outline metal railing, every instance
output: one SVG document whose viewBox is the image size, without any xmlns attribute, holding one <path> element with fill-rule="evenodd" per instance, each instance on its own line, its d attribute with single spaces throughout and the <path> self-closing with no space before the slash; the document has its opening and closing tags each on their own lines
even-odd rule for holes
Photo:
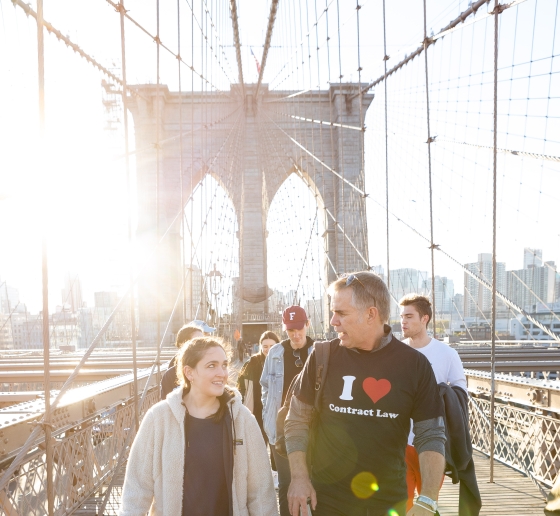
<svg viewBox="0 0 560 516">
<path fill-rule="evenodd" d="M 525 474 L 532 479 L 539 488 L 542 494 L 546 496 L 546 488 L 552 487 L 560 467 L 560 420 L 540 413 L 502 403 L 495 403 L 495 419 L 496 439 L 494 455 L 495 459 Z M 490 454 L 490 401 L 481 398 L 471 397 L 469 403 L 471 440 L 474 448 L 488 455 Z"/>
<path fill-rule="evenodd" d="M 544 496 L 547 489 L 552 486 L 560 470 L 560 381 L 539 380 L 502 374 L 495 374 L 495 405 L 494 409 L 495 439 L 494 458 L 499 461 L 525 474 L 533 480 Z M 490 452 L 490 392 L 491 376 L 488 372 L 465 370 L 467 379 L 470 397 L 469 404 L 470 430 L 473 447 L 489 456 Z"/>
<path fill-rule="evenodd" d="M 134 397 L 132 393 L 132 374 L 130 374 L 69 391 L 53 414 L 52 429 L 54 496 L 55 514 L 71 514 L 75 511 L 111 480 L 123 453 L 127 455 L 130 448 L 125 445 L 130 433 L 134 431 Z M 48 513 L 47 494 L 45 442 L 43 437 L 37 441 L 13 474 L 9 482 L 0 493 L 0 513 L 9 516 L 42 516 Z M 18 451 L 17 442 L 25 440 L 33 426 L 39 422 L 43 414 L 44 400 L 17 405 L 0 410 L 0 437 L 5 448 L 0 450 L 0 470 L 6 470 Z M 160 399 L 158 386 L 153 375 L 140 411 L 140 417 Z M 138 372 L 138 381 L 142 389 L 149 377 L 149 369 Z"/>
<path fill-rule="evenodd" d="M 122 461 L 121 453 L 128 454 L 127 439 L 134 430 L 134 412 L 132 390 L 132 375 L 130 374 L 68 391 L 53 415 L 52 422 L 54 473 L 55 514 L 72 514 L 85 504 L 96 505 L 96 495 L 103 493 L 114 474 L 124 474 L 124 469 L 117 471 L 117 464 Z M 497 401 L 495 407 L 495 421 L 496 435 L 495 459 L 525 474 L 532 479 L 544 495 L 547 488 L 552 486 L 560 469 L 560 404 L 560 382 L 548 382 L 497 374 L 496 380 Z M 11 516 L 41 516 L 47 513 L 47 495 L 44 439 L 39 439 L 13 474 L 8 484 L 0 493 L 0 514 Z M 44 403 L 41 399 L 0 409 L 0 470 L 6 470 L 31 429 L 41 420 Z M 488 395 L 489 373 L 466 370 L 470 395 L 469 405 L 471 438 L 474 448 L 488 455 L 490 451 L 490 402 Z M 153 375 L 140 414 L 142 415 L 159 400 L 159 390 Z M 109 513 L 116 513 L 120 488 L 111 494 Z M 149 370 L 141 370 L 138 375 L 139 384 L 142 389 L 149 377 Z"/>
</svg>

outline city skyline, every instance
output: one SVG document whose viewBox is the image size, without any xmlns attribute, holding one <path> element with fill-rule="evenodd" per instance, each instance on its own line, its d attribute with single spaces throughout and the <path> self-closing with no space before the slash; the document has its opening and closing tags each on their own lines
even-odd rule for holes
<svg viewBox="0 0 560 516">
<path fill-rule="evenodd" d="M 511 301 L 523 308 L 528 304 L 549 303 L 560 301 L 560 272 L 556 272 L 555 260 L 543 260 L 543 249 L 524 247 L 522 261 L 527 266 L 520 269 L 509 269 L 506 262 L 498 262 L 498 291 L 509 297 Z M 490 305 L 490 292 L 462 270 L 466 282 L 457 284 L 451 278 L 436 274 L 436 303 L 438 311 L 445 313 L 456 310 L 451 301 L 457 294 L 463 294 L 466 285 L 472 296 L 465 299 L 465 315 L 472 316 L 476 311 L 488 312 Z M 64 282 L 60 291 L 59 302 L 53 304 L 48 308 L 52 311 L 69 309 L 75 313 L 79 308 L 96 306 L 95 300 L 98 293 L 107 291 L 120 296 L 119 289 L 99 289 L 90 293 L 88 298 L 82 294 L 82 282 L 78 273 L 67 271 L 64 276 Z M 429 273 L 412 267 L 391 269 L 391 292 L 394 296 L 393 303 L 404 295 L 415 292 L 431 294 L 431 277 Z M 23 313 L 40 313 L 41 306 L 29 308 L 25 299 L 21 297 L 18 287 L 0 275 L 0 312 L 4 315 L 14 312 Z M 491 253 L 478 253 L 479 261 L 465 264 L 466 268 L 491 284 Z M 191 306 L 195 312 L 201 303 L 201 287 L 204 274 L 193 264 L 193 301 L 187 298 L 186 313 L 190 313 Z M 301 303 L 307 304 L 315 298 L 300 298 L 295 289 L 281 290 L 274 289 L 284 301 L 289 297 L 296 299 Z M 386 281 L 385 269 L 381 264 L 371 268 Z M 528 275 L 520 277 L 522 271 L 536 271 L 536 279 Z M 498 309 L 504 309 L 503 301 L 498 300 Z M 532 299 L 531 303 L 524 303 L 518 299 Z M 515 279 L 518 283 L 514 288 L 509 285 Z M 528 258 L 529 254 L 535 257 L 534 261 Z M 534 294 L 531 293 L 533 285 L 536 289 Z M 541 269 L 548 274 L 543 276 Z"/>
</svg>

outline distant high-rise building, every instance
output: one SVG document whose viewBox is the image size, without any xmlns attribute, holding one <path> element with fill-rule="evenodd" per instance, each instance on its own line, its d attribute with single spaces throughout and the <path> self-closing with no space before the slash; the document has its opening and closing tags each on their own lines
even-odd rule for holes
<svg viewBox="0 0 560 516">
<path fill-rule="evenodd" d="M 464 295 L 460 293 L 458 293 L 454 295 L 453 300 L 454 305 L 453 308 L 453 313 L 456 314 L 457 312 L 462 315 L 464 311 Z"/>
<path fill-rule="evenodd" d="M 542 302 L 547 304 L 552 303 L 556 300 L 556 264 L 552 261 L 548 261 L 543 264 L 545 265 L 537 266 L 530 264 L 528 268 L 510 271 L 507 272 L 507 297 L 514 303 L 524 309 L 533 310 L 535 306 Z"/>
<path fill-rule="evenodd" d="M 16 288 L 12 287 L 5 282 L 0 280 L 0 313 L 6 314 L 10 314 L 15 310 L 18 305 L 20 301 L 19 296 L 19 292 Z"/>
<path fill-rule="evenodd" d="M 540 267 L 543 265 L 542 254 L 542 249 L 524 248 L 524 260 L 523 269 L 527 269 L 533 267 Z"/>
<path fill-rule="evenodd" d="M 469 274 L 465 271 L 464 276 L 464 317 L 489 317 L 492 307 L 492 291 L 483 285 Z M 492 284 L 492 253 L 479 253 L 477 262 L 465 264 L 465 267 L 475 275 L 490 284 Z M 507 285 L 505 266 L 505 262 L 497 262 L 496 267 L 497 290 L 504 293 Z M 497 310 L 505 310 L 505 305 L 499 298 L 497 301 Z"/>
<path fill-rule="evenodd" d="M 0 314 L 0 349 L 4 350 L 9 349 L 13 349 L 13 339 L 12 330 L 11 317 L 7 314 Z"/>
<path fill-rule="evenodd" d="M 62 291 L 62 304 L 68 306 L 73 314 L 83 307 L 83 303 L 81 283 L 78 274 L 68 272 L 65 276 L 65 285 Z"/>
<path fill-rule="evenodd" d="M 12 315 L 12 325 L 14 349 L 42 349 L 43 345 L 43 340 L 42 315 L 32 315 L 26 312 L 25 313 Z"/>
<path fill-rule="evenodd" d="M 451 312 L 453 308 L 454 286 L 454 281 L 446 277 L 435 276 L 435 299 L 436 311 L 439 313 L 445 313 L 447 314 Z M 428 277 L 426 290 L 431 290 L 431 278 Z"/>
<path fill-rule="evenodd" d="M 428 274 L 427 272 L 409 268 L 404 268 L 402 269 L 395 269 L 390 271 L 391 292 L 395 297 L 398 300 L 405 295 L 411 293 L 424 293 L 428 283 Z"/>
<path fill-rule="evenodd" d="M 399 308 L 395 302 L 400 300 L 404 296 L 411 293 L 428 294 L 431 289 L 431 281 L 428 287 L 428 274 L 427 272 L 409 268 L 394 269 L 389 272 L 390 284 L 390 291 L 393 297 L 391 305 L 391 315 L 395 316 L 399 314 Z"/>
</svg>

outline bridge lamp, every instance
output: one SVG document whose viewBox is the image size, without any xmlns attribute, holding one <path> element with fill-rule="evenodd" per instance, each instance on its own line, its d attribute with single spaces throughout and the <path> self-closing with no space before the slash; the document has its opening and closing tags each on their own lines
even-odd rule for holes
<svg viewBox="0 0 560 516">
<path fill-rule="evenodd" d="M 214 319 L 213 324 L 216 325 L 217 321 L 217 313 L 218 309 L 217 298 L 221 292 L 223 287 L 223 276 L 217 269 L 214 263 L 213 270 L 207 274 L 209 279 L 208 283 L 211 295 L 214 296 Z"/>
</svg>

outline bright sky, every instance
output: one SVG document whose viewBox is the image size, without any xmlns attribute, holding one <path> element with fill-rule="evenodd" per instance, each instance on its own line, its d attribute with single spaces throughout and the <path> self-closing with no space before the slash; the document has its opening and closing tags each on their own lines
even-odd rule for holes
<svg viewBox="0 0 560 516">
<path fill-rule="evenodd" d="M 122 152 L 122 123 L 114 133 L 103 131 L 108 117 L 102 105 L 101 74 L 52 36 L 45 36 L 47 135 L 43 157 L 38 144 L 36 23 L 8 0 L 0 0 L 0 68 L 4 71 L 0 87 L 0 279 L 19 289 L 21 298 L 33 312 L 40 308 L 41 270 L 41 235 L 44 230 L 49 244 L 51 304 L 59 304 L 64 273 L 74 271 L 80 275 L 87 300 L 91 305 L 93 290 L 124 289 L 128 261 L 126 180 Z M 474 261 L 479 252 L 491 252 L 492 233 L 491 180 L 491 151 L 449 141 L 492 146 L 492 20 L 486 18 L 441 39 L 430 51 L 432 134 L 437 136 L 432 158 L 435 242 L 463 263 Z M 499 148 L 560 156 L 560 85 L 558 1 L 528 0 L 501 15 Z M 312 2 L 281 1 L 264 79 L 272 89 L 327 89 L 329 81 L 358 81 L 358 53 L 355 3 L 331 0 Z M 560 260 L 560 237 L 556 222 L 560 187 L 560 163 L 499 153 L 498 230 L 498 260 L 507 262 L 507 269 L 521 268 L 523 246 L 542 248 L 544 260 Z M 400 218 L 429 237 L 424 74 L 423 57 L 414 61 L 388 80 L 390 208 Z M 107 67 L 120 74 L 119 16 L 106 1 L 98 0 L 85 4 L 64 0 L 45 0 L 45 19 Z M 385 264 L 385 202 L 384 91 L 380 84 L 366 118 L 366 183 L 371 265 Z M 218 89 L 229 90 L 229 80 L 237 82 L 237 68 L 227 1 L 205 0 L 213 20 L 206 16 L 200 0 L 194 2 L 195 22 L 190 18 L 190 2 L 181 2 L 181 57 L 201 70 L 199 23 L 216 24 L 223 49 L 208 68 L 209 79 Z M 423 38 L 421 1 L 386 2 L 388 67 L 392 66 L 418 46 Z M 360 61 L 363 83 L 383 74 L 382 0 L 362 0 L 360 15 Z M 238 0 L 245 82 L 257 82 L 257 70 L 251 48 L 260 61 L 270 2 Z M 411 267 L 430 271 L 428 245 L 393 217 L 391 223 L 391 268 Z M 155 83 L 155 44 L 127 22 L 127 72 L 130 83 Z M 467 7 L 467 0 L 429 0 L 428 5 L 428 32 L 436 32 Z M 177 47 L 177 2 L 161 0 L 161 41 L 175 51 Z M 155 0 L 127 1 L 130 15 L 155 34 Z M 161 51 L 161 82 L 177 90 L 177 60 Z M 461 291 L 462 269 L 437 254 L 436 273 L 454 278 L 456 291 Z M 309 236 L 310 204 L 295 209 L 302 222 L 301 246 Z M 292 178 L 279 196 L 305 196 L 305 188 Z M 288 288 L 274 276 L 269 274 L 272 286 Z M 302 265 L 295 262 L 290 276 L 297 277 Z M 269 229 L 276 216 L 272 205 Z M 190 72 L 182 87 L 190 88 Z M 191 46 L 191 20 L 194 26 L 194 42 Z"/>
</svg>

